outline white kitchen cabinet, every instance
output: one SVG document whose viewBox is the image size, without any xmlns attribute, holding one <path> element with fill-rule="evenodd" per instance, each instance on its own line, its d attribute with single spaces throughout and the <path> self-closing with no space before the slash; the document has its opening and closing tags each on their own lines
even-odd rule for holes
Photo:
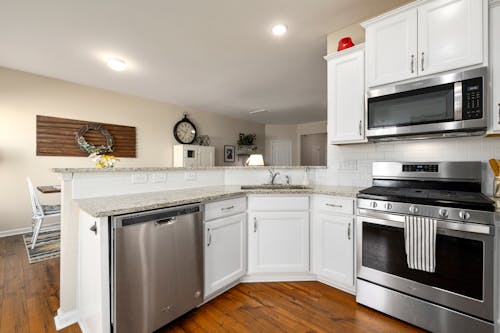
<svg viewBox="0 0 500 333">
<path fill-rule="evenodd" d="M 330 55 L 324 58 L 328 61 L 328 73 L 327 77 L 328 83 L 328 134 L 330 144 L 341 144 L 366 142 L 364 131 L 365 127 L 364 123 L 365 117 L 364 98 L 364 79 L 365 75 L 364 68 L 364 45 L 359 45 L 341 52 Z"/>
<path fill-rule="evenodd" d="M 248 216 L 249 250 L 248 257 L 249 263 L 248 267 L 249 273 L 300 273 L 309 272 L 309 211 L 302 212 L 251 212 Z"/>
<path fill-rule="evenodd" d="M 353 217 L 340 216 L 329 213 L 320 213 L 314 214 L 314 221 L 317 233 L 315 238 L 317 253 L 317 264 L 315 268 L 315 273 L 338 284 L 350 287 L 354 286 L 354 229 Z"/>
<path fill-rule="evenodd" d="M 419 59 L 419 75 L 426 75 L 483 63 L 483 0 L 436 0 L 425 3 L 418 8 L 418 37 Z"/>
<path fill-rule="evenodd" d="M 243 276 L 245 275 L 246 271 L 246 213 L 233 216 L 214 220 L 209 222 L 205 222 L 205 237 L 204 256 L 205 278 L 205 299 L 218 292 L 222 291 L 226 288 L 231 286 Z"/>
<path fill-rule="evenodd" d="M 489 21 L 490 27 L 489 33 L 490 47 L 490 78 L 491 86 L 489 91 L 490 93 L 490 101 L 489 105 L 491 112 L 489 133 L 496 134 L 500 133 L 500 1 L 495 1 L 490 4 L 489 16 L 490 15 Z"/>
<path fill-rule="evenodd" d="M 472 66 L 487 65 L 484 54 L 485 46 L 485 23 L 487 19 L 485 8 L 487 2 L 483 0 L 430 0 L 415 2 L 375 18 L 362 24 L 366 31 L 366 73 L 367 88 L 461 68 Z"/>
<path fill-rule="evenodd" d="M 78 322 L 83 332 L 102 333 L 107 333 L 111 330 L 109 318 L 110 318 L 110 292 L 109 287 L 110 283 L 109 270 L 109 251 L 108 240 L 109 242 L 108 222 L 108 218 L 94 218 L 82 211 L 78 223 L 79 228 L 78 233 L 79 240 L 78 253 L 79 258 L 78 263 L 78 290 L 77 294 Z"/>
<path fill-rule="evenodd" d="M 354 202 L 353 198 L 318 195 L 313 197 L 312 226 L 312 271 L 318 276 L 318 280 L 349 292 L 354 292 L 355 288 L 354 279 L 355 279 L 354 240 L 355 233 L 354 226 Z"/>
<path fill-rule="evenodd" d="M 366 27 L 366 74 L 367 86 L 374 86 L 381 85 L 392 82 L 400 81 L 416 77 L 418 63 L 417 54 L 418 50 L 417 43 L 417 9 L 411 9 L 376 22 Z"/>
<path fill-rule="evenodd" d="M 189 168 L 206 167 L 211 167 L 215 165 L 215 148 L 211 146 L 185 145 L 174 145 L 174 167 L 185 167 Z"/>
</svg>

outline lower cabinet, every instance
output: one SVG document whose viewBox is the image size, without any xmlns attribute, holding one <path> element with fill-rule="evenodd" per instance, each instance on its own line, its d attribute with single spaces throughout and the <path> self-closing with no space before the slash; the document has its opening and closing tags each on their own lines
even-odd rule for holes
<svg viewBox="0 0 500 333">
<path fill-rule="evenodd" d="M 312 260 L 313 271 L 321 281 L 350 292 L 354 292 L 355 269 L 354 250 L 354 216 L 349 214 L 339 214 L 334 212 L 317 209 L 313 212 L 312 225 L 313 235 Z M 338 202 L 338 198 L 332 198 L 331 202 Z M 351 208 L 353 204 L 353 200 L 351 199 Z M 315 202 L 321 203 L 321 199 Z"/>
<path fill-rule="evenodd" d="M 249 263 L 248 268 L 249 273 L 276 273 L 291 272 L 296 273 L 309 272 L 309 211 L 291 212 L 279 211 L 281 212 L 253 212 L 249 213 L 248 226 L 249 243 L 248 250 Z"/>
<path fill-rule="evenodd" d="M 237 215 L 229 217 L 217 219 L 209 222 L 205 222 L 205 244 L 204 248 L 205 286 L 205 298 L 209 297 L 219 291 L 222 291 L 241 278 L 246 272 L 246 214 L 242 213 Z"/>
</svg>

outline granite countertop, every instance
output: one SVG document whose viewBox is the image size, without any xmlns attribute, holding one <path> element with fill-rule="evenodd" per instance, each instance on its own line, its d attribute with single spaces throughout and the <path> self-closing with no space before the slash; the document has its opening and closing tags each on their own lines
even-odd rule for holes
<svg viewBox="0 0 500 333">
<path fill-rule="evenodd" d="M 170 207 L 200 202 L 201 203 L 249 194 L 319 194 L 349 197 L 354 197 L 360 188 L 341 186 L 316 186 L 306 189 L 286 189 L 242 190 L 240 186 L 216 186 L 212 187 L 204 187 L 178 190 L 174 190 L 142 193 L 84 199 L 74 199 L 81 210 L 94 217 L 102 217 L 132 213 L 143 211 Z"/>
<path fill-rule="evenodd" d="M 197 167 L 193 168 L 179 167 L 128 167 L 106 168 L 55 168 L 51 169 L 52 172 L 57 173 L 108 173 L 131 172 L 156 172 L 179 171 L 199 171 L 222 170 L 256 170 L 261 169 L 266 170 L 270 168 L 276 169 L 287 170 L 295 169 L 300 170 L 306 168 L 305 166 L 229 166 L 215 166 L 213 167 Z M 326 166 L 307 166 L 308 169 L 326 169 Z"/>
</svg>

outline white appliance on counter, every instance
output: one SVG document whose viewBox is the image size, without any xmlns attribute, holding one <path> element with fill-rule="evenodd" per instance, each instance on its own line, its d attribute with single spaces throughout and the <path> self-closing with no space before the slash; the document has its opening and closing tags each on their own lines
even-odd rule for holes
<svg viewBox="0 0 500 333">
<path fill-rule="evenodd" d="M 213 167 L 215 164 L 215 147 L 211 146 L 187 145 L 179 144 L 181 145 L 174 145 L 174 167 L 186 167 L 190 168 L 207 167 Z"/>
</svg>

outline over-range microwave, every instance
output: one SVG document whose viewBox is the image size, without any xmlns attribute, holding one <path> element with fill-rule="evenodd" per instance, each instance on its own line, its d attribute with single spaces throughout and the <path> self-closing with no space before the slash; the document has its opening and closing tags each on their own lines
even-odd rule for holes
<svg viewBox="0 0 500 333">
<path fill-rule="evenodd" d="M 486 105 L 487 67 L 453 73 L 413 82 L 371 89 L 367 91 L 367 104 L 366 135 L 369 140 L 379 141 L 457 136 L 480 135 L 485 133 L 487 125 Z"/>
</svg>

